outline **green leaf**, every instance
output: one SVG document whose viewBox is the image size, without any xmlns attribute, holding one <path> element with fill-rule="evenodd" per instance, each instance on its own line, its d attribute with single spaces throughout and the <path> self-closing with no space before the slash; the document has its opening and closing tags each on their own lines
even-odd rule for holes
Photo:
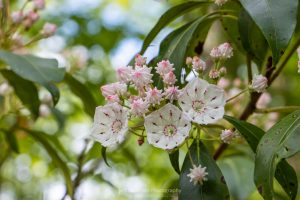
<svg viewBox="0 0 300 200">
<path fill-rule="evenodd" d="M 51 83 L 46 83 L 48 84 L 43 84 L 45 88 L 49 91 L 52 97 L 53 102 L 54 106 L 58 103 L 60 97 L 60 93 L 58 88 L 56 87 L 57 86 Z"/>
<path fill-rule="evenodd" d="M 246 51 L 251 57 L 254 60 L 258 67 L 262 67 L 261 66 L 265 58 L 268 51 L 268 45 L 266 40 L 260 30 L 251 18 L 247 12 L 243 9 L 242 9 L 239 16 L 238 21 L 238 26 L 240 34 L 240 36 L 243 47 Z"/>
<path fill-rule="evenodd" d="M 51 158 L 53 162 L 63 173 L 66 184 L 67 189 L 68 193 L 72 198 L 73 195 L 73 188 L 71 176 L 69 169 L 66 163 L 59 155 L 56 149 L 50 144 L 48 139 L 47 134 L 46 134 L 42 132 L 24 129 L 27 133 L 31 136 L 43 146 Z"/>
<path fill-rule="evenodd" d="M 102 145 L 101 154 L 102 156 L 106 165 L 109 167 L 111 167 L 108 163 L 106 154 L 106 150 L 107 148 L 103 146 Z"/>
<path fill-rule="evenodd" d="M 18 143 L 16 137 L 14 133 L 10 131 L 8 131 L 1 129 L 0 132 L 3 132 L 5 136 L 5 138 L 10 147 L 15 153 L 19 153 L 20 152 L 19 149 Z"/>
<path fill-rule="evenodd" d="M 219 166 L 224 176 L 229 189 L 230 194 L 231 198 L 237 200 L 241 200 L 248 199 L 248 198 L 252 192 L 253 193 L 256 189 L 253 179 L 254 163 L 253 161 L 248 158 L 244 156 L 230 156 L 218 161 Z"/>
<path fill-rule="evenodd" d="M 298 0 L 282 1 L 284 0 L 240 0 L 242 5 L 249 14 L 260 29 L 264 35 L 270 46 L 273 54 L 273 63 L 275 64 L 278 62 L 281 52 L 285 50 L 292 36 L 296 26 L 297 18 Z"/>
<path fill-rule="evenodd" d="M 204 182 L 202 186 L 200 184 L 194 185 L 187 176 L 190 172 L 190 169 L 193 168 L 188 153 L 187 154 L 184 161 L 180 177 L 180 189 L 179 200 L 187 200 L 185 199 L 194 200 L 208 200 L 225 199 L 229 199 L 229 194 L 225 180 L 219 168 L 203 144 L 200 142 L 198 147 L 200 150 L 200 155 L 198 158 L 197 145 L 196 140 L 189 149 L 192 158 L 195 165 L 201 164 L 202 167 L 207 167 L 208 176 L 207 177 L 208 180 Z"/>
<path fill-rule="evenodd" d="M 182 69 L 185 64 L 185 59 L 188 55 L 188 51 L 193 48 L 191 47 L 196 41 L 204 43 L 207 34 L 210 27 L 212 23 L 217 17 L 211 17 L 205 16 L 187 24 L 172 32 L 163 40 L 160 46 L 159 55 L 156 59 L 156 61 L 164 59 L 169 59 L 174 65 L 175 70 L 174 72 L 178 81 L 181 79 L 181 73 Z M 156 78 L 156 82 L 158 85 L 158 78 Z"/>
<path fill-rule="evenodd" d="M 298 186 L 297 178 L 296 174 L 293 168 L 284 160 L 280 161 L 276 168 L 275 177 L 288 195 L 292 198 L 296 197 L 297 191 L 297 184 Z M 229 116 L 224 116 L 224 120 L 225 119 L 229 122 L 241 133 L 248 143 L 253 151 L 254 152 L 256 152 L 258 144 L 261 139 L 265 134 L 263 130 L 256 126 L 244 121 L 239 120 Z"/>
<path fill-rule="evenodd" d="M 180 173 L 179 158 L 179 149 L 175 150 L 174 152 L 170 153 L 169 154 L 169 158 L 173 168 L 179 175 Z"/>
<path fill-rule="evenodd" d="M 79 97 L 82 101 L 84 105 L 85 112 L 91 116 L 92 117 L 94 116 L 94 112 L 96 107 L 97 107 L 97 104 L 92 94 L 90 93 L 88 88 L 83 84 L 72 76 L 66 73 L 64 81 L 67 83 L 73 93 Z"/>
<path fill-rule="evenodd" d="M 63 68 L 58 68 L 58 64 L 56 60 L 54 59 L 49 59 L 41 58 L 31 55 L 19 55 L 1 50 L 0 51 L 0 59 L 7 63 L 8 64 L 14 72 L 23 78 L 28 80 L 42 84 L 47 84 L 51 82 L 58 82 L 62 81 L 65 73 L 65 69 Z"/>
<path fill-rule="evenodd" d="M 52 113 L 56 120 L 58 125 L 59 129 L 63 129 L 65 125 L 66 117 L 64 114 L 64 113 L 57 109 L 52 107 L 53 108 L 50 108 Z"/>
<path fill-rule="evenodd" d="M 255 178 L 255 182 L 258 187 L 262 191 L 262 195 L 266 200 L 274 198 L 273 178 L 277 164 L 284 158 L 288 158 L 299 152 L 300 148 L 299 144 L 300 140 L 300 109 L 290 114 L 282 119 L 276 124 L 264 135 L 260 141 L 258 146 L 257 151 L 255 162 L 255 169 L 254 174 Z M 288 176 L 288 181 L 287 185 L 290 186 L 292 191 L 297 191 L 297 181 L 292 180 L 293 177 Z M 293 194 L 287 193 L 293 200 L 296 197 L 294 193 Z"/>
<path fill-rule="evenodd" d="M 147 48 L 151 43 L 153 40 L 162 29 L 171 22 L 177 18 L 188 12 L 197 8 L 201 6 L 209 5 L 211 3 L 209 2 L 194 1 L 190 1 L 175 6 L 166 11 L 160 18 L 159 20 L 152 29 L 146 37 L 145 39 L 141 50 L 140 53 L 143 54 Z"/>
<path fill-rule="evenodd" d="M 99 153 L 101 150 L 101 144 L 97 142 L 96 141 L 86 154 L 84 160 L 85 163 L 92 159 L 94 159 L 101 158 L 101 154 Z"/>
<path fill-rule="evenodd" d="M 38 95 L 38 91 L 35 85 L 31 82 L 22 78 L 16 74 L 12 71 L 8 70 L 1 70 L 1 73 L 13 88 L 16 94 L 24 105 L 25 106 L 29 109 L 35 118 L 39 116 L 39 111 L 40 101 Z"/>
</svg>

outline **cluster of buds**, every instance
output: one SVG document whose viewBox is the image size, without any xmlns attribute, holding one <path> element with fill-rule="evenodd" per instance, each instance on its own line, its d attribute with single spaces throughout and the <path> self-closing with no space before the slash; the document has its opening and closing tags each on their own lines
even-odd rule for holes
<svg viewBox="0 0 300 200">
<path fill-rule="evenodd" d="M 24 4 L 20 10 L 13 11 L 2 17 L 6 22 L 4 26 L 0 27 L 0 46 L 2 46 L 6 49 L 15 50 L 44 38 L 50 37 L 55 34 L 56 30 L 56 25 L 49 23 L 45 23 L 42 29 L 39 34 L 34 37 L 28 42 L 23 42 L 22 32 L 30 30 L 33 25 L 40 19 L 40 14 L 39 12 L 45 8 L 45 0 L 25 0 Z M 9 0 L 7 3 L 2 5 L 3 6 L 10 7 Z"/>
<path fill-rule="evenodd" d="M 219 80 L 219 78 L 223 77 L 227 72 L 226 66 L 222 66 L 223 62 L 232 57 L 233 55 L 233 49 L 229 43 L 223 43 L 217 47 L 213 48 L 210 53 L 210 55 L 213 61 L 214 61 L 214 65 L 210 70 L 208 74 L 211 79 L 215 80 Z M 196 72 L 201 75 L 207 70 L 207 63 L 203 60 L 196 56 L 192 57 L 194 58 L 188 57 L 186 60 L 186 64 L 191 67 L 192 67 L 193 71 Z"/>
</svg>

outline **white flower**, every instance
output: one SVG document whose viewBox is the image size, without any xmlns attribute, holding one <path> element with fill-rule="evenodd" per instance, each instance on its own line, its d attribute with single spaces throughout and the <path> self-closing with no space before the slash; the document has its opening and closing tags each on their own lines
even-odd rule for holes
<svg viewBox="0 0 300 200">
<path fill-rule="evenodd" d="M 227 43 L 224 43 L 218 46 L 219 52 L 220 50 L 221 57 L 222 59 L 226 59 L 232 57 L 233 55 L 233 49 L 230 44 L 226 42 Z"/>
<path fill-rule="evenodd" d="M 172 149 L 182 144 L 189 135 L 189 132 L 191 128 L 191 124 L 187 117 L 180 109 L 173 105 L 169 103 L 158 110 L 153 112 L 145 117 L 145 121 L 144 125 L 147 133 L 147 139 L 149 143 L 156 147 L 163 149 Z"/>
<path fill-rule="evenodd" d="M 218 4 L 216 5 L 221 6 L 227 2 L 229 0 L 215 0 L 215 4 Z"/>
<path fill-rule="evenodd" d="M 230 143 L 232 139 L 236 136 L 234 132 L 233 131 L 229 129 L 224 129 L 226 130 L 222 130 L 222 132 L 220 136 L 222 141 L 225 143 Z"/>
<path fill-rule="evenodd" d="M 126 67 L 120 67 L 116 70 L 117 74 L 117 77 L 119 82 L 128 83 L 131 81 L 131 75 L 133 71 L 132 67 L 130 66 Z"/>
<path fill-rule="evenodd" d="M 163 78 L 163 82 L 168 85 L 174 85 L 177 80 L 175 75 L 172 70 L 171 72 L 170 70 L 170 72 L 164 75 Z"/>
<path fill-rule="evenodd" d="M 262 75 L 254 75 L 252 82 L 252 85 L 249 87 L 259 93 L 265 91 L 266 87 L 267 89 L 268 83 L 268 79 Z"/>
<path fill-rule="evenodd" d="M 186 112 L 193 122 L 200 124 L 206 124 L 213 123 L 222 118 L 224 114 L 224 106 L 226 102 L 224 92 L 221 88 L 215 85 L 210 84 L 202 79 L 196 78 L 188 83 L 184 89 L 183 88 L 183 93 L 178 100 L 178 102 L 183 111 Z"/>
<path fill-rule="evenodd" d="M 146 93 L 146 98 L 149 103 L 153 105 L 160 104 L 160 102 L 162 99 L 162 90 L 158 90 L 156 87 L 152 89 L 149 89 Z"/>
<path fill-rule="evenodd" d="M 156 68 L 155 68 L 157 73 L 161 75 L 162 76 L 163 76 L 168 73 L 172 72 L 174 70 L 173 65 L 175 64 L 172 64 L 168 61 L 170 60 L 162 60 L 162 61 L 158 63 Z"/>
<path fill-rule="evenodd" d="M 300 59 L 298 62 L 298 73 L 300 73 Z"/>
<path fill-rule="evenodd" d="M 203 167 L 200 164 L 197 168 L 194 164 L 192 169 L 190 169 L 190 174 L 186 175 L 189 177 L 190 177 L 190 182 L 193 182 L 194 184 L 195 185 L 199 183 L 201 185 L 203 185 L 203 181 L 206 181 L 207 179 L 208 172 L 206 172 L 206 167 L 201 168 Z"/>
<path fill-rule="evenodd" d="M 151 69 L 144 65 L 145 66 L 140 67 L 138 66 L 137 65 L 133 71 L 132 76 L 131 78 L 133 83 L 134 83 L 137 88 L 141 88 L 148 85 L 153 82 L 152 79 Z"/>
<path fill-rule="evenodd" d="M 135 65 L 138 66 L 142 66 L 146 64 L 147 58 L 145 57 L 143 57 L 139 54 L 138 53 L 135 57 Z"/>
<path fill-rule="evenodd" d="M 165 89 L 164 95 L 166 99 L 170 100 L 170 102 L 173 102 L 174 100 L 178 100 L 179 96 L 180 98 L 181 92 L 178 88 L 178 86 L 170 86 L 172 87 L 167 87 L 169 88 Z"/>
<path fill-rule="evenodd" d="M 200 72 L 204 71 L 206 69 L 206 65 L 205 61 L 204 61 L 198 57 L 196 55 L 194 58 L 193 56 L 192 66 L 195 71 Z"/>
<path fill-rule="evenodd" d="M 126 94 L 127 90 L 127 85 L 123 83 L 116 82 L 114 83 L 108 84 L 103 86 L 100 88 L 101 90 L 102 95 L 105 97 L 112 95 L 118 95 L 122 96 L 122 95 Z"/>
<path fill-rule="evenodd" d="M 124 141 L 125 140 L 125 136 L 128 130 L 128 117 L 127 119 L 128 110 L 125 108 L 116 103 L 111 103 L 113 104 L 108 104 L 104 106 L 99 106 L 97 107 L 95 112 L 94 121 L 92 129 L 91 138 L 99 142 L 105 147 L 112 147 Z"/>
<path fill-rule="evenodd" d="M 227 72 L 226 66 L 225 68 L 224 66 L 219 69 L 219 74 L 220 76 L 224 76 Z"/>
<path fill-rule="evenodd" d="M 210 69 L 209 76 L 211 79 L 216 79 L 220 77 L 220 74 L 218 70 L 216 69 L 212 69 L 211 71 Z"/>
<path fill-rule="evenodd" d="M 131 111 L 130 111 L 132 115 L 137 116 L 142 116 L 147 112 L 149 107 L 149 103 L 148 102 L 143 100 L 142 98 L 140 98 L 133 100 L 131 103 Z"/>
</svg>

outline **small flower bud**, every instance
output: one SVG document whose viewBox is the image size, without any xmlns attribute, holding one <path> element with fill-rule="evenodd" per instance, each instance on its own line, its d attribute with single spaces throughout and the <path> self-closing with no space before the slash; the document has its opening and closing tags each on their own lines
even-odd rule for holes
<svg viewBox="0 0 300 200">
<path fill-rule="evenodd" d="M 265 91 L 266 87 L 267 89 L 268 83 L 268 79 L 262 75 L 255 75 L 253 78 L 252 83 L 253 84 L 249 87 L 259 93 Z"/>
<path fill-rule="evenodd" d="M 57 27 L 55 24 L 47 23 L 46 23 L 43 28 L 42 33 L 45 37 L 49 37 L 54 35 L 56 31 Z"/>
<path fill-rule="evenodd" d="M 216 69 L 212 69 L 211 71 L 210 69 L 209 76 L 211 79 L 218 79 L 220 76 L 220 74 L 218 70 Z"/>
<path fill-rule="evenodd" d="M 235 134 L 232 130 L 228 129 L 224 129 L 226 130 L 222 130 L 222 132 L 220 136 L 222 141 L 225 143 L 230 143 L 235 136 Z"/>
<path fill-rule="evenodd" d="M 193 56 L 192 66 L 194 70 L 198 72 L 202 72 L 206 69 L 206 65 L 205 61 L 201 60 L 199 57 L 195 56 L 194 58 Z"/>
<path fill-rule="evenodd" d="M 193 59 L 191 57 L 187 57 L 186 60 L 186 65 L 192 65 Z"/>
<path fill-rule="evenodd" d="M 32 11 L 30 11 L 26 14 L 26 18 L 30 20 L 32 23 L 36 22 L 39 18 L 40 17 L 38 13 L 34 11 L 30 10 Z"/>
<path fill-rule="evenodd" d="M 0 95 L 3 96 L 7 95 L 8 94 L 12 91 L 12 87 L 6 82 L 5 82 L 1 84 L 0 85 Z"/>
<path fill-rule="evenodd" d="M 45 1 L 43 0 L 33 0 L 34 8 L 40 10 L 41 10 L 45 8 Z"/>
<path fill-rule="evenodd" d="M 23 18 L 24 17 L 22 12 L 20 11 L 14 11 L 16 12 L 12 12 L 11 17 L 12 21 L 14 24 L 18 24 L 22 22 Z"/>
<path fill-rule="evenodd" d="M 163 76 L 163 82 L 168 85 L 174 85 L 177 80 L 175 74 L 174 75 L 173 71 L 172 71 L 168 73 Z"/>
<path fill-rule="evenodd" d="M 219 69 L 219 73 L 221 77 L 225 75 L 226 75 L 227 71 L 226 67 L 222 67 Z"/>
</svg>

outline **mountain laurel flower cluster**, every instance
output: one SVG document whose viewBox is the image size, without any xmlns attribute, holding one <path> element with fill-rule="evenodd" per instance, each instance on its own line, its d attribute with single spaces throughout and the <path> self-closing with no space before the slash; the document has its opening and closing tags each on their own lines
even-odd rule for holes
<svg viewBox="0 0 300 200">
<path fill-rule="evenodd" d="M 97 107 L 95 114 L 94 121 L 91 133 L 91 138 L 99 142 L 105 147 L 115 147 L 126 139 L 131 134 L 138 135 L 138 145 L 144 144 L 144 138 L 147 138 L 148 143 L 156 147 L 170 152 L 182 146 L 188 139 L 193 138 L 193 128 L 197 128 L 215 123 L 223 117 L 226 101 L 223 89 L 215 84 L 219 77 L 219 75 L 213 79 L 205 80 L 201 78 L 207 68 L 206 62 L 197 56 L 186 58 L 187 66 L 199 74 L 199 75 L 182 87 L 178 81 L 179 77 L 175 76 L 178 72 L 173 63 L 166 59 L 159 62 L 154 66 L 148 67 L 146 58 L 140 55 L 136 55 L 134 66 L 121 67 L 116 70 L 117 78 L 117 82 L 101 86 L 100 90 L 106 101 L 106 105 Z M 225 67 L 218 68 L 224 61 L 232 56 L 232 48 L 229 43 L 225 43 L 212 50 L 217 51 L 218 56 L 212 56 L 215 63 L 211 70 L 224 74 L 227 72 Z M 192 168 L 190 176 L 194 183 L 202 184 L 206 179 L 207 172 L 200 166 Z"/>
</svg>

